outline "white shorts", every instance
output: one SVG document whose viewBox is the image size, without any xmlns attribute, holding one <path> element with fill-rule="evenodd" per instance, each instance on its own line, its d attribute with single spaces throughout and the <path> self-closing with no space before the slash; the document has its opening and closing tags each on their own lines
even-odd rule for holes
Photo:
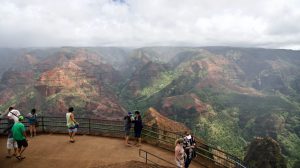
<svg viewBox="0 0 300 168">
<path fill-rule="evenodd" d="M 7 141 L 7 149 L 19 148 L 18 147 L 17 142 L 12 138 L 8 138 Z"/>
<path fill-rule="evenodd" d="M 184 167 L 182 163 L 184 162 L 176 159 L 175 160 L 175 161 L 177 168 L 183 168 Z"/>
<path fill-rule="evenodd" d="M 68 129 L 69 133 L 75 132 L 76 133 L 77 132 L 77 128 L 72 128 L 74 129 Z"/>
</svg>

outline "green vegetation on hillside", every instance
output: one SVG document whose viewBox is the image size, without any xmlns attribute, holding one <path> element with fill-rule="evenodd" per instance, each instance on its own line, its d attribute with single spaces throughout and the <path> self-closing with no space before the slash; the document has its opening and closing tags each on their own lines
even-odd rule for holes
<svg viewBox="0 0 300 168">
<path fill-rule="evenodd" d="M 197 92 L 199 96 L 204 101 L 213 105 L 214 109 L 217 113 L 217 115 L 208 119 L 200 119 L 198 126 L 196 127 L 200 136 L 205 138 L 210 143 L 214 145 L 218 145 L 223 149 L 229 151 L 238 156 L 243 157 L 243 153 L 246 142 L 250 142 L 254 136 L 264 136 L 268 135 L 277 140 L 281 144 L 284 149 L 284 154 L 289 156 L 288 162 L 290 166 L 297 160 L 299 160 L 300 152 L 300 138 L 294 133 L 290 133 L 295 126 L 300 124 L 299 120 L 295 116 L 298 110 L 298 106 L 293 102 L 288 101 L 287 99 L 276 96 L 254 96 L 225 91 L 215 90 L 210 88 L 206 88 Z M 286 127 L 291 130 L 287 132 Z"/>
<path fill-rule="evenodd" d="M 146 87 L 141 90 L 140 95 L 146 98 L 148 98 L 154 94 L 160 91 L 166 87 L 168 85 L 175 79 L 178 77 L 178 74 L 173 72 L 167 71 L 169 72 L 162 72 L 152 83 L 152 85 Z"/>
</svg>

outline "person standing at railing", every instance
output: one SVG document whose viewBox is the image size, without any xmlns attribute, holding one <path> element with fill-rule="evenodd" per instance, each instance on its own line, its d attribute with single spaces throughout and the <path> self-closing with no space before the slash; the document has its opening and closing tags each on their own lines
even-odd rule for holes
<svg viewBox="0 0 300 168">
<path fill-rule="evenodd" d="M 74 112 L 74 108 L 72 107 L 71 106 L 68 110 L 68 112 L 66 114 L 67 125 L 70 139 L 69 141 L 72 143 L 76 142 L 75 141 L 75 139 L 74 138 L 78 128 L 79 124 L 75 119 L 73 112 Z"/>
<path fill-rule="evenodd" d="M 196 142 L 194 137 L 187 131 L 186 130 L 183 144 L 183 147 L 186 155 L 185 162 L 185 168 L 188 168 L 193 158 L 196 157 L 196 154 L 194 150 L 196 146 Z"/>
<path fill-rule="evenodd" d="M 27 114 L 26 118 L 27 118 L 29 123 L 29 127 L 30 135 L 31 137 L 36 136 L 36 126 L 38 121 L 37 120 L 36 109 L 32 109 L 30 113 Z"/>
<path fill-rule="evenodd" d="M 141 134 L 143 127 L 142 119 L 139 111 L 135 111 L 134 127 L 134 131 L 136 140 L 136 146 L 139 146 L 137 147 L 141 146 Z"/>
<path fill-rule="evenodd" d="M 7 115 L 7 117 L 14 120 L 14 122 L 18 122 L 19 120 L 18 116 L 19 117 L 21 115 L 19 111 L 15 109 L 13 108 L 15 107 L 9 107 L 9 111 Z"/>
<path fill-rule="evenodd" d="M 175 149 L 175 162 L 177 166 L 177 168 L 183 168 L 184 166 L 184 159 L 185 154 L 183 146 L 183 140 L 184 139 L 180 138 L 176 140 L 175 145 L 176 146 Z"/>
<path fill-rule="evenodd" d="M 125 145 L 130 146 L 132 145 L 129 143 L 129 138 L 130 132 L 132 125 L 132 114 L 133 113 L 129 112 L 128 113 L 124 118 L 124 122 L 125 138 Z"/>
</svg>

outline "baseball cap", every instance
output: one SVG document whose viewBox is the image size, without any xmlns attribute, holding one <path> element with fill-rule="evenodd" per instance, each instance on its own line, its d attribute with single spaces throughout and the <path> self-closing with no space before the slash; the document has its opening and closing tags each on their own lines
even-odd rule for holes
<svg viewBox="0 0 300 168">
<path fill-rule="evenodd" d="M 25 119 L 24 118 L 21 114 L 18 118 L 20 122 L 21 121 Z"/>
</svg>

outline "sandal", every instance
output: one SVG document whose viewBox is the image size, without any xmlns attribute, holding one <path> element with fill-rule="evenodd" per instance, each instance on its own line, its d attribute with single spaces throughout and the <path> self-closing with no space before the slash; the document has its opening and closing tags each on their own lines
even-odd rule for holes
<svg viewBox="0 0 300 168">
<path fill-rule="evenodd" d="M 18 156 L 16 157 L 18 160 L 22 160 L 26 158 L 23 156 Z"/>
</svg>

